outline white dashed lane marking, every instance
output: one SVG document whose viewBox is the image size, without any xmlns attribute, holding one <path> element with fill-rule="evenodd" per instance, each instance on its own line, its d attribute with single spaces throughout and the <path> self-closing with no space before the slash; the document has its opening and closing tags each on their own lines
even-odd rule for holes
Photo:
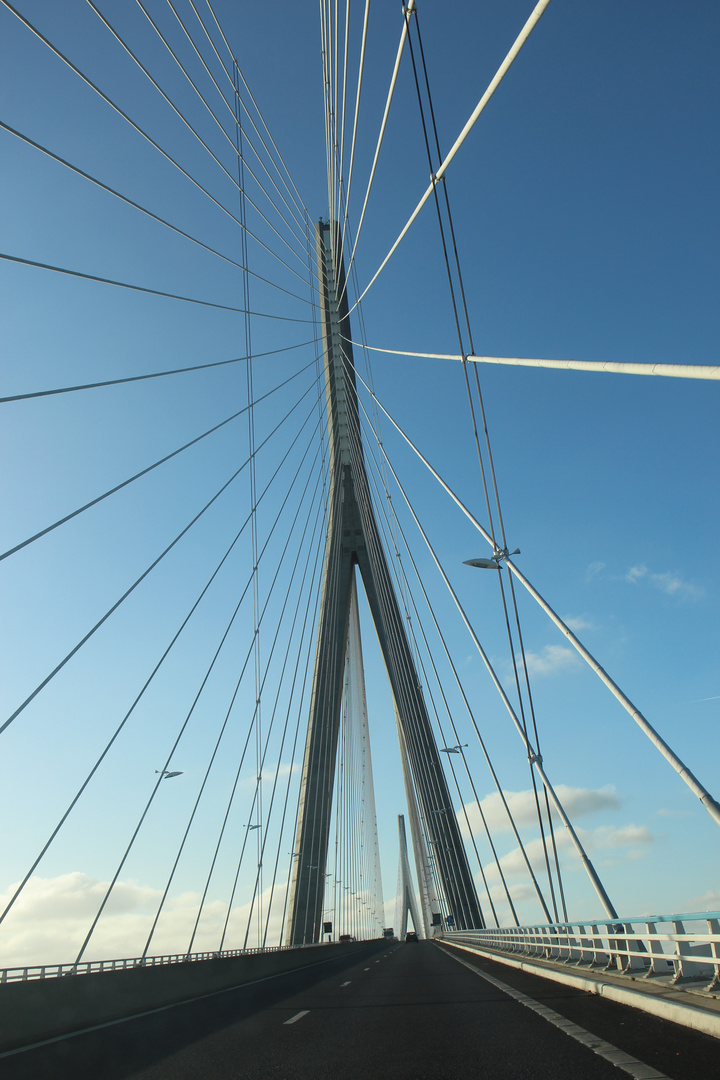
<svg viewBox="0 0 720 1080">
<path fill-rule="evenodd" d="M 347 981 L 341 984 L 341 987 L 346 987 L 344 986 L 350 985 L 350 980 Z"/>
<path fill-rule="evenodd" d="M 285 1025 L 289 1025 L 293 1024 L 309 1013 L 310 1010 L 302 1010 L 286 1021 L 284 1023 Z"/>
</svg>

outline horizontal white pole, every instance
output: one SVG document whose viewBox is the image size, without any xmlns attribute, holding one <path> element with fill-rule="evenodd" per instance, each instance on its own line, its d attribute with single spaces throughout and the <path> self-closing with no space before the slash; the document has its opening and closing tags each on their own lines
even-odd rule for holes
<svg viewBox="0 0 720 1080">
<path fill-rule="evenodd" d="M 711 380 L 720 381 L 720 365 L 671 364 L 663 363 L 632 363 L 628 362 L 567 360 L 536 358 L 496 357 L 470 354 L 464 358 L 469 362 L 500 365 L 623 374 L 644 375 Z M 407 351 L 375 347 L 356 342 L 350 342 L 357 347 L 370 349 L 370 351 L 415 358 L 463 361 L 462 354 L 444 354 Z"/>
</svg>

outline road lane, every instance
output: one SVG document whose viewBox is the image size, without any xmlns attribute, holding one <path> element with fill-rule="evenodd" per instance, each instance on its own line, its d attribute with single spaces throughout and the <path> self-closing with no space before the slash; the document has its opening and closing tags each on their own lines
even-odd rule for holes
<svg viewBox="0 0 720 1080">
<path fill-rule="evenodd" d="M 699 1076 L 713 1080 L 720 1077 L 720 1040 L 593 994 L 558 983 L 479 956 L 463 950 L 447 949 L 448 954 L 456 953 L 465 962 L 559 1013 L 570 1021 L 581 1026 L 676 1080 L 696 1080 Z"/>
<path fill-rule="evenodd" d="M 378 956 L 361 955 L 350 965 L 329 967 L 325 977 L 311 985 L 296 976 L 274 992 L 236 992 L 186 1006 L 0 1062 L 1 1080 L 81 1080 L 85 1078 L 151 1080 L 410 1080 L 621 1080 L 629 1075 L 473 970 L 489 963 L 464 953 L 471 965 L 461 964 L 442 947 L 423 942 L 389 946 Z M 685 1031 L 628 1009 L 531 976 L 533 984 L 511 985 L 561 1015 L 574 1012 L 573 1022 L 625 1051 L 624 1060 L 638 1059 L 651 1068 L 633 1075 L 650 1077 L 659 1073 L 676 1080 L 719 1075 L 720 1047 L 716 1040 L 689 1032 L 681 1057 L 675 1057 L 672 1034 Z M 638 1036 L 634 1027 L 648 1023 L 673 1029 L 653 1061 L 627 1044 L 626 1034 L 649 1050 L 653 1035 Z M 509 986 L 513 973 L 501 964 L 492 964 L 484 970 Z M 602 1014 L 598 1031 L 593 1006 L 610 1006 L 620 1011 L 613 1016 Z"/>
</svg>

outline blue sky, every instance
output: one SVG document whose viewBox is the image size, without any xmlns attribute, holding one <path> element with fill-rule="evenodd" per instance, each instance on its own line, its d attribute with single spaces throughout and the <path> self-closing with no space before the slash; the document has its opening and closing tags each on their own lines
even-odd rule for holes
<svg viewBox="0 0 720 1080">
<path fill-rule="evenodd" d="M 575 4 L 553 1 L 447 174 L 477 352 L 493 355 L 711 364 L 717 362 L 717 7 L 712 4 Z M 503 368 L 480 370 L 506 525 L 523 571 L 711 791 L 718 795 L 718 401 L 715 383 Z M 680 781 L 528 597 L 520 608 L 546 768 L 565 796 L 618 910 L 625 913 L 719 908 L 717 829 Z M 250 506 L 245 473 L 3 736 L 1 892 L 18 881 L 239 528 Z M 248 434 L 242 419 L 3 563 L 4 716 L 8 716 L 228 478 L 247 454 Z M 242 408 L 246 398 L 245 368 L 239 364 L 142 383 L 3 406 L 3 551 Z M 243 316 L 2 263 L 2 395 L 224 360 L 245 354 Z M 117 859 L 247 579 L 250 551 L 246 532 L 189 632 L 39 870 L 36 894 L 3 946 L 11 964 L 44 948 L 64 954 Z M 166 291 L 242 307 L 239 271 L 138 213 L 2 130 L 3 252 Z M 1 11 L 3 121 L 238 262 L 238 228 L 6 10 Z M 308 394 L 257 464 L 260 488 L 279 464 L 283 493 L 300 465 L 299 484 L 310 482 L 295 534 L 286 516 L 268 542 L 268 568 L 308 518 L 313 536 L 317 405 L 306 265 L 248 208 L 248 224 L 295 272 L 250 240 L 250 267 L 300 300 L 252 279 L 251 308 L 299 322 L 252 318 L 253 352 L 298 347 L 254 364 L 255 395 L 311 365 L 257 410 L 256 431 L 262 439 L 304 391 Z M 327 211 L 318 13 L 313 5 L 291 5 L 279 16 L 258 5 L 217 0 L 215 10 L 313 220 Z M 178 754 L 184 776 L 164 786 L 122 879 L 124 892 L 97 950 L 135 950 L 202 777 L 253 617 L 244 607 Z M 226 206 L 238 211 L 233 184 L 173 114 L 84 1 L 20 0 L 18 9 Z M 462 373 L 457 363 L 373 355 L 372 373 L 377 396 L 478 517 L 485 520 Z M 420 16 L 441 146 L 451 146 L 531 9 L 519 2 L 422 6 Z M 430 353 L 457 351 L 434 210 L 430 203 L 362 304 L 368 343 Z M 461 565 L 485 546 L 386 423 L 384 444 L 491 659 L 507 685 L 512 673 L 494 576 Z M 410 67 L 405 57 L 356 258 L 360 289 L 370 279 L 426 186 L 428 172 Z M 416 534 L 411 542 L 466 687 L 529 845 L 536 835 L 526 814 L 527 770 L 520 744 Z M 396 819 L 403 802 L 392 709 L 371 626 L 363 628 L 385 894 L 392 898 L 397 864 Z M 372 7 L 350 212 L 351 226 L 359 214 L 402 22 L 399 4 Z M 98 4 L 232 173 L 232 149 L 192 95 L 136 4 Z M 238 722 L 179 873 L 163 945 L 183 934 L 244 735 Z M 594 895 L 564 852 L 569 909 L 577 918 L 599 915 Z M 147 4 L 189 65 L 195 62 L 166 4 Z M 473 745 L 467 757 L 491 813 L 492 786 Z M 266 538 L 281 502 L 273 487 L 259 516 L 259 535 Z M 539 917 L 520 872 L 512 879 L 523 918 Z M 354 89 L 362 5 L 352 5 L 351 84 Z M 498 818 L 498 847 L 513 874 L 514 847 Z M 231 862 L 209 899 L 221 909 Z M 73 898 L 71 922 L 62 924 L 60 897 Z M 413 532 L 397 491 L 392 494 L 403 528 Z M 262 570 L 260 596 L 269 593 L 273 573 Z M 460 735 L 471 734 L 454 696 Z M 298 450 L 280 464 L 294 434 Z"/>
</svg>

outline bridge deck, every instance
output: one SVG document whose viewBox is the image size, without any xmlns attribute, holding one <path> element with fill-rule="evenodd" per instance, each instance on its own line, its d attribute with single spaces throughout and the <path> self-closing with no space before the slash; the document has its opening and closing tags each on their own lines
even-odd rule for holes
<svg viewBox="0 0 720 1080">
<path fill-rule="evenodd" d="M 7 1080 L 83 1077 L 201 1080 L 330 1080 L 374 1077 L 391 1080 L 467 1080 L 485 1075 L 502 1080 L 526 1077 L 536 1080 L 616 1080 L 621 1075 L 679 1080 L 715 1075 L 719 1050 L 717 1040 L 567 987 L 467 954 L 463 965 L 441 947 L 423 943 L 398 945 L 327 965 L 320 981 L 310 982 L 307 973 L 292 973 L 264 984 L 181 1006 L 6 1057 L 0 1063 L 0 1071 Z M 501 989 L 497 981 L 555 1015 L 555 1023 Z M 570 1033 L 557 1028 L 562 1017 L 570 1022 Z M 605 1058 L 587 1045 L 589 1031 L 593 1041 Z"/>
</svg>

